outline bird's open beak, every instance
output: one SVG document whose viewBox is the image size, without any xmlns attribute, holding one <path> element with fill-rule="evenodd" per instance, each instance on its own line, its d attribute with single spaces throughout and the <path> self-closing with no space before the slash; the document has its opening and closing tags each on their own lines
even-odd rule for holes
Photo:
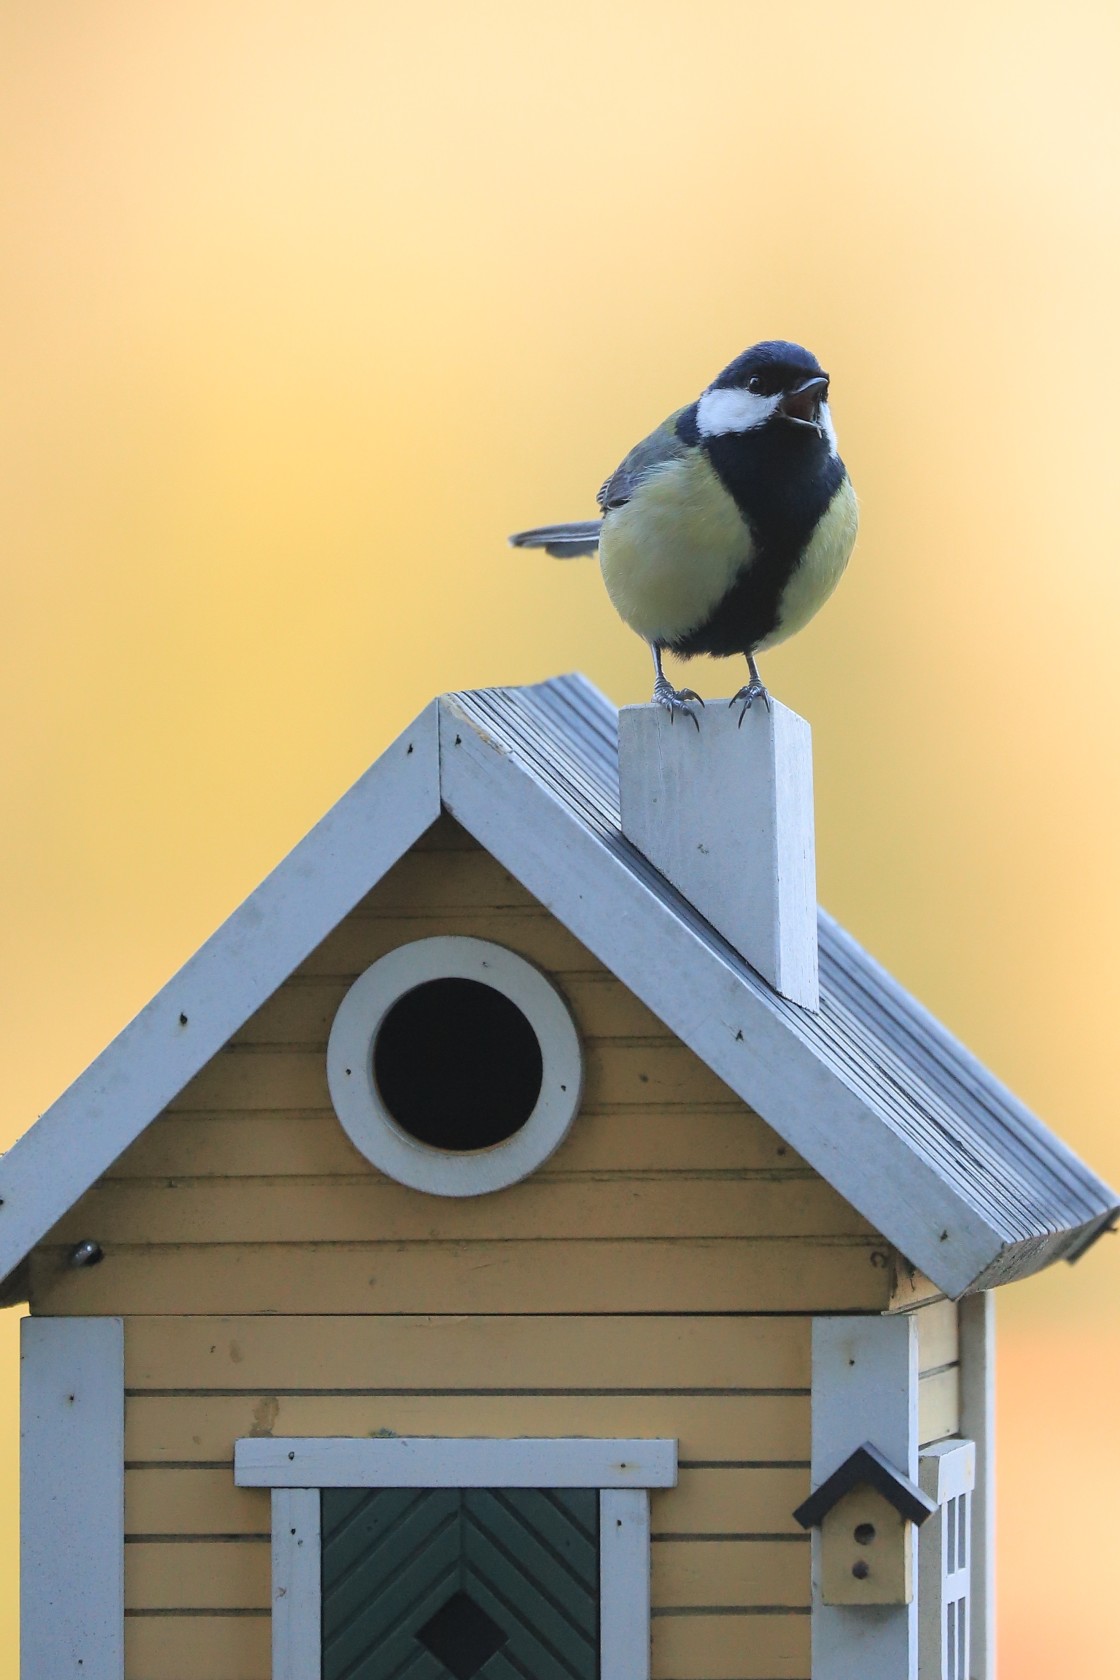
<svg viewBox="0 0 1120 1680">
<path fill-rule="evenodd" d="M 792 391 L 783 396 L 778 406 L 778 411 L 783 417 L 796 423 L 818 427 L 820 404 L 826 399 L 829 381 L 827 375 L 818 375 L 805 380 Z"/>
</svg>

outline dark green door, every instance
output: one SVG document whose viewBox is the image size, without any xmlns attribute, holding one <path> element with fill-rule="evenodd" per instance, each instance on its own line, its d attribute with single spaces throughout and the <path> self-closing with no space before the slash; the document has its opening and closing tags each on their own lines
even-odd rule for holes
<svg viewBox="0 0 1120 1680">
<path fill-rule="evenodd" d="M 327 1489 L 322 1491 L 322 1680 L 599 1680 L 599 1491 L 577 1489 Z"/>
</svg>

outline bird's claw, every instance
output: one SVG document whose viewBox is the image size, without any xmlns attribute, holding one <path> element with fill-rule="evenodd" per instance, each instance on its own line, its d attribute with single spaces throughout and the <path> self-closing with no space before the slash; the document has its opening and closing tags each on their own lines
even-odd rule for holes
<svg viewBox="0 0 1120 1680">
<path fill-rule="evenodd" d="M 741 727 L 743 719 L 756 699 L 760 699 L 764 702 L 768 712 L 772 709 L 769 693 L 761 681 L 755 679 L 740 689 L 729 701 L 729 707 L 733 707 L 737 702 L 742 701 L 742 709 L 739 716 L 737 727 Z"/>
<path fill-rule="evenodd" d="M 671 722 L 675 722 L 675 717 L 678 712 L 690 718 L 699 732 L 700 727 L 697 715 L 691 708 L 691 702 L 696 702 L 703 708 L 704 702 L 701 696 L 689 688 L 677 689 L 664 678 L 658 678 L 654 685 L 653 702 L 662 706 L 669 712 Z"/>
</svg>

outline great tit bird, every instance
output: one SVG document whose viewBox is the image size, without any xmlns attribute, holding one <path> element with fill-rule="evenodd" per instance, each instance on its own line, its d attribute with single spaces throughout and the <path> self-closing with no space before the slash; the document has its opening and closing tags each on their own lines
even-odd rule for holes
<svg viewBox="0 0 1120 1680">
<path fill-rule="evenodd" d="M 664 648 L 683 657 L 746 655 L 750 679 L 731 700 L 744 702 L 739 721 L 756 698 L 769 702 L 753 656 L 800 630 L 833 592 L 853 549 L 858 521 L 856 497 L 838 450 L 828 404 L 829 379 L 814 356 L 796 343 L 769 341 L 757 344 L 732 361 L 694 402 L 676 412 L 629 453 L 597 494 L 602 518 L 517 532 L 509 541 L 517 547 L 538 547 L 562 559 L 598 552 L 606 589 L 619 615 L 651 646 L 655 671 L 653 699 L 674 714 L 700 698 L 692 689 L 675 689 L 661 669 Z"/>
</svg>

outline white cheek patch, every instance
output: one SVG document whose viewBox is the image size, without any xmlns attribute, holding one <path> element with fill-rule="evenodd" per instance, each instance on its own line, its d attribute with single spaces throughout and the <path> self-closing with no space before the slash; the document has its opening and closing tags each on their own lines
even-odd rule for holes
<svg viewBox="0 0 1120 1680">
<path fill-rule="evenodd" d="M 710 437 L 753 430 L 764 425 L 775 412 L 781 399 L 780 393 L 768 396 L 741 388 L 717 388 L 706 391 L 699 400 L 697 411 L 697 427 L 701 436 Z"/>
<path fill-rule="evenodd" d="M 838 457 L 838 445 L 836 431 L 832 420 L 828 403 L 824 402 L 820 405 L 818 420 L 821 430 L 829 446 L 831 457 Z"/>
</svg>

